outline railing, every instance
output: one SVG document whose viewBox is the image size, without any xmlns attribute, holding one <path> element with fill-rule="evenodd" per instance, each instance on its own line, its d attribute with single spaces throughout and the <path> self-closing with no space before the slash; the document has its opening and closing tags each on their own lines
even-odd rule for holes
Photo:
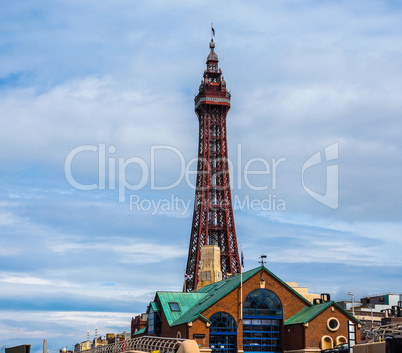
<svg viewBox="0 0 402 353">
<path fill-rule="evenodd" d="M 119 353 L 133 350 L 138 351 L 147 352 L 158 351 L 161 353 L 175 353 L 180 345 L 186 339 L 172 338 L 168 338 L 148 336 L 144 336 L 138 338 L 130 339 L 125 341 L 109 344 L 103 346 L 99 346 L 86 350 L 81 351 L 75 353 Z"/>
<path fill-rule="evenodd" d="M 370 329 L 365 331 L 365 335 L 367 338 L 371 338 L 375 341 L 377 341 L 380 336 L 383 341 L 388 335 L 400 335 L 402 332 L 402 323 L 393 323 L 395 324 L 382 325 L 378 327 Z"/>
</svg>

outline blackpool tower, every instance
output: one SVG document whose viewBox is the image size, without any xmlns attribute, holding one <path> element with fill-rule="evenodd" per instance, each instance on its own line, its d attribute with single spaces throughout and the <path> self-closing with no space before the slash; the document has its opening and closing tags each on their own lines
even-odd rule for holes
<svg viewBox="0 0 402 353">
<path fill-rule="evenodd" d="M 195 98 L 195 112 L 199 121 L 199 138 L 197 171 L 194 210 L 186 273 L 186 291 L 195 290 L 199 281 L 201 260 L 201 247 L 208 245 L 217 245 L 220 250 L 220 264 L 222 277 L 226 278 L 228 274 L 240 273 L 240 265 L 232 205 L 228 161 L 227 136 L 226 116 L 230 108 L 230 93 L 226 88 L 226 83 L 218 66 L 218 57 L 214 50 L 215 46 L 213 39 L 210 40 L 210 52 L 207 58 L 207 66 L 202 79 L 198 94 Z"/>
</svg>

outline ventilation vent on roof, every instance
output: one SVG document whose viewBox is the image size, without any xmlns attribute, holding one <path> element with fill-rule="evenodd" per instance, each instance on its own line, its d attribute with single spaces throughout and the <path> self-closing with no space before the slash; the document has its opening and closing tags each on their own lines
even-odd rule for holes
<svg viewBox="0 0 402 353">
<path fill-rule="evenodd" d="M 202 299 L 198 304 L 199 305 L 200 305 L 212 297 L 214 294 L 209 294 L 209 295 Z"/>
<path fill-rule="evenodd" d="M 222 282 L 222 283 L 218 285 L 215 289 L 216 290 L 217 290 L 226 284 L 226 282 Z"/>
<path fill-rule="evenodd" d="M 320 298 L 314 298 L 313 301 L 313 305 L 315 305 L 323 303 L 322 299 Z"/>
<path fill-rule="evenodd" d="M 204 293 L 207 293 L 216 287 L 212 286 L 211 287 L 207 289 Z"/>
<path fill-rule="evenodd" d="M 322 302 L 329 302 L 330 300 L 330 294 L 328 293 L 323 293 L 322 292 L 321 297 Z"/>
</svg>

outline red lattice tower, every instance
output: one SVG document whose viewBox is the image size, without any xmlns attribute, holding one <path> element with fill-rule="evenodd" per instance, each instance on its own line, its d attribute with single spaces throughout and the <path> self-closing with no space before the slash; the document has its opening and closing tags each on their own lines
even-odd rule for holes
<svg viewBox="0 0 402 353">
<path fill-rule="evenodd" d="M 186 283 L 186 290 L 191 291 L 196 289 L 199 278 L 200 262 L 200 250 L 203 245 L 219 245 L 221 254 L 221 269 L 224 279 L 229 274 L 240 273 L 240 265 L 232 205 L 228 161 L 227 138 L 226 117 L 230 107 L 230 93 L 226 88 L 226 83 L 218 66 L 218 57 L 214 51 L 215 43 L 211 39 L 210 46 L 210 52 L 207 59 L 207 68 L 204 72 L 203 79 L 199 88 L 199 92 L 195 99 L 195 111 L 199 121 L 199 143 L 194 212 L 186 273 L 189 277 Z"/>
</svg>

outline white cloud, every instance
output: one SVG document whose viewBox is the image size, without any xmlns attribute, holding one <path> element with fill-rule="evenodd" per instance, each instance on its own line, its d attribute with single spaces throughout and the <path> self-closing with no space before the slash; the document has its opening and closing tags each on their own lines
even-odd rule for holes
<svg viewBox="0 0 402 353">
<path fill-rule="evenodd" d="M 177 257 L 185 256 L 186 252 L 184 249 L 163 244 L 147 243 L 141 243 L 140 239 L 125 241 L 126 245 L 120 245 L 116 242 L 110 243 L 106 241 L 100 244 L 83 243 L 77 244 L 65 242 L 53 243 L 49 245 L 50 250 L 62 254 L 77 252 L 85 253 L 90 250 L 97 251 L 106 251 L 110 254 L 117 254 L 123 262 L 143 263 L 160 262 Z"/>
<path fill-rule="evenodd" d="M 210 9 L 197 2 L 122 2 L 107 3 L 74 1 L 46 4 L 39 1 L 31 4 L 9 2 L 2 10 L 0 25 L 0 119 L 3 127 L 0 132 L 1 191 L 0 230 L 1 234 L 0 259 L 3 297 L 13 298 L 25 292 L 38 298 L 61 291 L 73 298 L 76 293 L 100 303 L 125 302 L 131 296 L 144 304 L 156 289 L 180 287 L 192 220 L 169 213 L 153 217 L 141 212 L 130 214 L 127 204 L 119 204 L 113 191 L 80 192 L 69 186 L 64 175 L 64 160 L 69 151 L 82 144 L 115 146 L 117 151 L 106 158 L 142 157 L 149 165 L 151 146 L 165 144 L 178 148 L 188 161 L 197 154 L 198 124 L 193 109 L 193 97 L 203 73 L 208 52 Z M 229 155 L 234 157 L 238 143 L 242 144 L 244 165 L 249 158 L 260 156 L 266 159 L 287 157 L 279 172 L 278 190 L 269 190 L 286 200 L 287 212 L 236 213 L 237 234 L 249 251 L 247 256 L 258 258 L 257 251 L 271 250 L 270 260 L 282 265 L 288 261 L 306 266 L 310 263 L 319 263 L 326 269 L 346 263 L 359 268 L 379 264 L 399 268 L 401 189 L 398 177 L 401 173 L 401 58 L 400 5 L 368 1 L 362 9 L 360 1 L 314 3 L 307 1 L 255 2 L 251 5 L 234 1 L 229 9 L 225 2 L 214 5 L 217 53 L 229 88 L 232 92 L 232 107 L 228 116 Z M 318 203 L 302 190 L 300 175 L 301 167 L 308 157 L 334 142 L 339 142 L 340 206 L 335 212 Z M 29 332 L 63 338 L 85 339 L 87 329 L 101 320 L 122 328 L 126 314 L 21 312 L 16 309 L 1 318 L 22 317 L 30 322 Z M 98 155 L 89 153 L 75 158 L 74 174 L 80 180 L 97 182 Z M 158 182 L 165 183 L 177 177 L 177 162 L 171 154 L 158 159 Z M 173 191 L 181 198 L 193 197 L 195 191 L 181 185 Z M 165 193 L 148 190 L 149 183 L 142 193 L 155 200 L 166 197 Z M 262 199 L 265 194 L 244 188 L 234 192 Z M 326 186 L 324 165 L 314 178 L 317 185 Z M 63 325 L 52 328 L 42 325 L 44 321 Z M 80 334 L 74 328 L 74 322 L 80 322 Z M 0 328 L 1 334 L 17 325 Z M 130 170 L 129 177 L 138 176 L 138 171 Z M 384 281 L 379 275 L 373 286 Z M 345 274 L 351 281 L 355 274 Z"/>
<path fill-rule="evenodd" d="M 9 226 L 14 224 L 17 222 L 17 218 L 11 213 L 10 212 L 6 212 L 4 213 L 0 213 L 0 226 Z"/>
<path fill-rule="evenodd" d="M 52 285 L 52 281 L 47 280 L 39 278 L 31 277 L 25 276 L 27 277 L 8 276 L 4 276 L 6 277 L 0 278 L 0 282 L 16 284 L 38 285 Z"/>
</svg>

